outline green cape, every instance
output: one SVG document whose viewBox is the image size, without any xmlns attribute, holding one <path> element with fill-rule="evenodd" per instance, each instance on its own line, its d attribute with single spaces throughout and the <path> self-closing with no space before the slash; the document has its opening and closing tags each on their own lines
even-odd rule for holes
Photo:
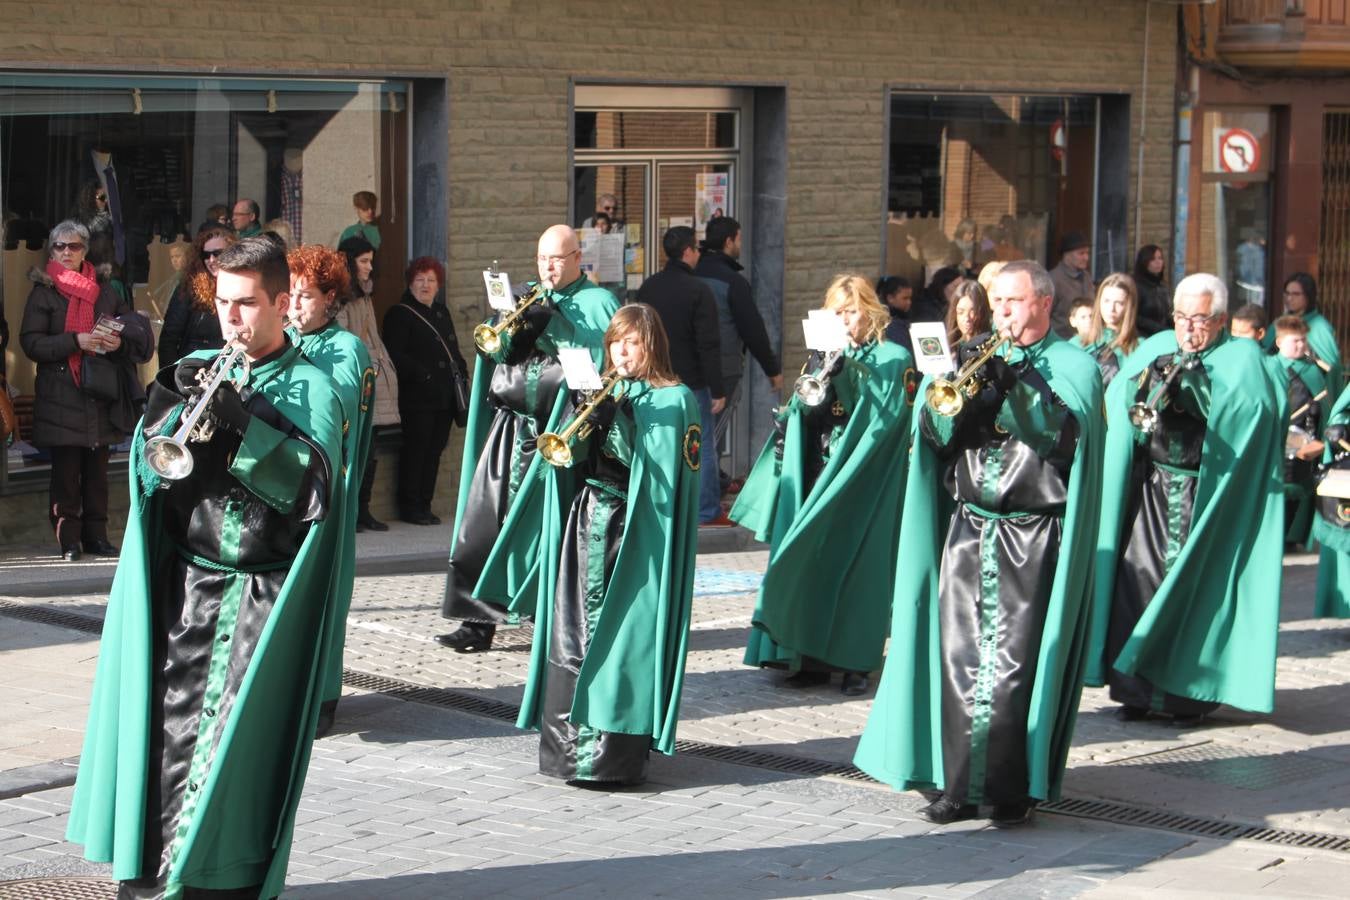
<svg viewBox="0 0 1350 900">
<path fill-rule="evenodd" d="M 1289 426 L 1291 416 L 1296 410 L 1288 408 L 1288 381 L 1290 373 L 1297 374 L 1314 398 L 1323 393 L 1323 397 L 1315 402 L 1321 413 L 1319 422 L 1327 423 L 1333 401 L 1323 370 L 1313 362 L 1306 359 L 1289 359 L 1278 355 L 1275 359 L 1284 376 L 1283 383 L 1277 388 L 1284 403 L 1278 420 Z M 1315 516 L 1313 492 L 1308 482 L 1284 482 L 1284 498 L 1298 503 L 1291 517 L 1286 505 L 1285 542 L 1302 545 L 1309 540 L 1312 521 Z M 1321 439 L 1321 434 L 1312 436 L 1317 439 Z"/>
<path fill-rule="evenodd" d="M 1334 326 L 1319 312 L 1315 310 L 1301 316 L 1309 328 L 1307 340 L 1309 346 L 1319 359 L 1327 364 L 1326 380 L 1332 385 L 1333 391 L 1338 390 L 1343 383 L 1343 368 Z M 1275 347 L 1276 331 L 1272 320 L 1261 343 L 1262 347 L 1269 351 Z"/>
<path fill-rule="evenodd" d="M 917 431 L 920 416 L 914 415 L 910 466 L 900 536 L 890 644 L 880 685 L 854 759 L 860 769 L 897 789 L 943 786 L 941 707 L 941 655 L 938 602 L 942 555 L 954 504 L 944 485 L 945 466 Z M 1082 656 L 1087 635 L 1093 558 L 1101 480 L 1101 375 L 1092 357 L 1052 332 L 1027 351 L 1032 365 L 1076 419 L 1080 432 L 1071 472 L 1060 547 L 1028 716 L 1029 795 L 1042 800 L 1057 797 L 1072 734 L 1081 687 Z"/>
<path fill-rule="evenodd" d="M 1108 424 L 1105 485 L 1087 682 L 1102 685 L 1109 665 L 1126 674 L 1138 674 L 1170 694 L 1262 712 L 1272 710 L 1283 547 L 1282 465 L 1285 430 L 1278 414 L 1284 403 L 1277 395 L 1257 344 L 1222 334 L 1201 356 L 1210 380 L 1211 402 L 1189 536 L 1117 660 L 1104 659 L 1117 566 L 1124 549 L 1122 531 L 1137 433 L 1126 412 L 1135 399 L 1139 376 L 1158 356 L 1177 352 L 1175 331 L 1152 335 L 1131 356 L 1106 395 Z"/>
<path fill-rule="evenodd" d="M 227 720 L 220 724 L 217 750 L 175 863 L 167 874 L 168 897 L 177 897 L 183 886 L 231 887 L 232 863 L 253 864 L 272 856 L 261 896 L 277 896 L 283 887 L 296 809 L 305 778 L 321 696 L 327 646 L 322 636 L 330 629 L 332 572 L 345 518 L 343 485 L 334 477 L 326 518 L 309 529 L 261 634 Z M 89 716 L 67 831 L 68 840 L 85 845 L 86 859 L 112 863 L 112 876 L 119 881 L 141 877 L 149 749 L 152 574 L 175 548 L 162 530 L 156 492 L 160 480 L 143 464 L 144 434 L 136 427 L 129 466 L 131 507 L 104 623 Z M 330 462 L 341 459 L 343 411 L 330 379 L 291 348 L 276 360 L 254 368 L 250 381 L 286 418 L 321 447 Z M 230 469 L 240 482 L 275 508 L 288 512 L 311 455 L 308 445 L 286 437 L 255 418 Z M 257 759 L 290 759 L 288 784 L 259 784 Z M 284 795 L 284 811 L 280 821 L 259 823 L 249 797 Z M 276 738 L 301 722 L 294 745 L 279 746 Z M 164 432 L 171 432 L 178 416 L 171 416 Z M 192 356 L 211 358 L 217 351 L 203 351 Z"/>
<path fill-rule="evenodd" d="M 335 473 L 339 471 L 345 497 L 351 500 L 344 504 L 340 550 L 333 572 L 331 632 L 329 636 L 328 670 L 322 699 L 328 701 L 340 698 L 346 626 L 354 585 L 356 554 L 355 548 L 356 520 L 359 510 L 358 498 L 366 467 L 372 431 L 375 378 L 368 351 L 361 339 L 333 322 L 312 334 L 296 336 L 305 358 L 332 379 L 342 405 L 343 415 L 343 456 L 340 467 L 334 459 Z"/>
<path fill-rule="evenodd" d="M 872 671 L 881 664 L 893 584 L 910 433 L 909 424 L 915 380 L 912 355 L 900 345 L 882 342 L 851 349 L 838 387 L 851 406 L 849 418 L 809 494 L 805 489 L 806 429 L 801 402 L 794 396 L 787 407 L 781 467 L 772 436 L 763 449 L 729 516 L 771 544 L 768 567 L 761 586 L 745 661 L 750 666 L 803 654 L 850 671 Z"/>
<path fill-rule="evenodd" d="M 623 534 L 598 620 L 578 675 L 570 720 L 601 731 L 652 736 L 654 749 L 673 755 L 688 641 L 697 539 L 699 413 L 693 394 L 682 385 L 651 389 L 643 385 L 630 393 L 638 438 L 634 445 Z M 544 491 L 539 592 L 529 673 L 517 725 L 522 728 L 537 728 L 546 675 L 555 589 L 567 510 L 556 477 L 548 477 Z"/>
<path fill-rule="evenodd" d="M 544 461 L 536 454 L 524 475 L 472 595 L 504 607 L 523 617 L 533 616 L 537 590 L 536 581 L 543 501 Z M 559 302 L 559 315 L 555 315 L 540 339 L 561 347 L 582 347 L 589 350 L 598 368 L 604 362 L 603 335 L 618 306 L 613 294 L 582 277 L 560 290 L 547 292 L 546 296 Z M 497 360 L 478 354 L 471 389 L 451 547 L 455 544 L 477 465 L 496 411 L 487 398 Z M 570 392 L 565 389 L 559 391 L 544 431 L 558 432 Z M 510 336 L 505 334 L 503 349 L 496 355 L 499 360 L 510 350 Z"/>
<path fill-rule="evenodd" d="M 1327 523 L 1319 513 L 1313 516 L 1312 536 L 1321 546 L 1316 594 L 1315 617 L 1350 618 L 1350 530 Z M 1340 393 L 1325 422 L 1326 426 L 1350 424 L 1350 385 Z M 1329 464 L 1333 458 L 1332 446 L 1326 446 L 1323 455 L 1323 464 Z"/>
</svg>

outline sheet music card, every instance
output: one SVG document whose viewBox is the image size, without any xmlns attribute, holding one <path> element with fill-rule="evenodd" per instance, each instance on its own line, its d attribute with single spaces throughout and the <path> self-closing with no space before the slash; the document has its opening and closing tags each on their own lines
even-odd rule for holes
<svg viewBox="0 0 1350 900">
<path fill-rule="evenodd" d="M 495 310 L 509 312 L 515 308 L 515 302 L 509 277 L 506 272 L 496 272 L 484 269 L 483 274 L 489 306 Z"/>
<path fill-rule="evenodd" d="M 572 390 L 587 391 L 596 391 L 602 388 L 603 382 L 591 356 L 591 351 L 582 347 L 558 347 L 558 356 L 568 388 Z"/>
<path fill-rule="evenodd" d="M 823 353 L 845 350 L 849 343 L 849 335 L 842 319 L 831 310 L 814 309 L 808 312 L 808 318 L 802 321 L 806 349 Z"/>
<path fill-rule="evenodd" d="M 936 376 L 944 375 L 953 371 L 953 359 L 945 324 L 941 322 L 914 322 L 909 326 L 916 359 L 916 368 L 924 374 Z"/>
</svg>

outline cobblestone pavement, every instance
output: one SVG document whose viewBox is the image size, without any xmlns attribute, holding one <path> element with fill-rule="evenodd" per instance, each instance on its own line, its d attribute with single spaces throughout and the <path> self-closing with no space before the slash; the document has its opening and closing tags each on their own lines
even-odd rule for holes
<svg viewBox="0 0 1350 900">
<path fill-rule="evenodd" d="M 1043 814 L 1030 829 L 1004 833 L 970 824 L 934 829 L 916 819 L 919 796 L 837 779 L 805 778 L 685 756 L 654 761 L 654 782 L 636 791 L 579 791 L 545 779 L 535 772 L 536 740 L 492 719 L 350 691 L 339 712 L 340 733 L 317 743 L 301 811 L 287 897 L 387 897 L 608 895 L 621 896 L 1134 896 L 1147 889 L 1174 895 L 1338 896 L 1350 870 L 1347 855 L 1240 841 L 1223 842 Z M 1350 709 L 1344 702 L 1350 659 L 1346 623 L 1310 619 L 1314 557 L 1287 558 L 1276 712 L 1267 718 L 1225 709 L 1203 726 L 1184 730 L 1162 723 L 1118 723 L 1103 691 L 1088 691 L 1081 706 L 1065 795 L 1111 799 L 1210 817 L 1350 836 Z M 101 871 L 60 840 L 70 791 L 11 787 L 62 783 L 53 762 L 76 755 L 97 641 L 88 633 L 0 616 L 0 770 L 0 852 L 0 879 Z M 872 698 L 845 699 L 836 686 L 791 691 L 776 673 L 747 669 L 740 661 L 764 552 L 700 555 L 681 738 L 847 763 Z M 459 655 L 438 646 L 432 636 L 453 626 L 437 616 L 443 575 L 361 577 L 349 624 L 347 668 L 509 703 L 517 703 L 526 668 L 529 628 L 504 632 L 492 653 Z M 102 597 L 77 595 L 22 602 L 82 616 L 101 616 Z"/>
</svg>

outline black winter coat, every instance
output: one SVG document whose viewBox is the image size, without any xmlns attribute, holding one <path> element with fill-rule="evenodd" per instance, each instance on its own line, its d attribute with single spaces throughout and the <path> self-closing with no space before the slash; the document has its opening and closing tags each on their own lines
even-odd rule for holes
<svg viewBox="0 0 1350 900">
<path fill-rule="evenodd" d="M 721 366 L 721 339 L 716 301 L 709 287 L 693 274 L 691 267 L 679 260 L 669 260 L 664 269 L 645 280 L 637 295 L 637 301 L 651 305 L 659 314 L 668 337 L 671 361 L 675 373 L 686 386 L 695 391 L 707 388 L 714 399 L 725 397 Z"/>
<path fill-rule="evenodd" d="M 101 314 L 116 318 L 125 325 L 120 335 L 123 345 L 105 356 L 123 368 L 124 404 L 96 400 L 77 387 L 69 371 L 68 356 L 78 348 L 75 335 L 65 331 L 68 302 L 43 270 L 33 269 L 28 276 L 35 283 L 26 303 L 20 333 L 21 349 L 37 364 L 35 388 L 33 443 L 40 447 L 76 446 L 89 448 L 121 443 L 135 425 L 135 414 L 127 421 L 129 410 L 145 396 L 136 376 L 135 365 L 150 359 L 154 339 L 148 322 L 105 281 L 95 304 L 95 322 Z"/>
<path fill-rule="evenodd" d="M 445 306 L 434 303 L 426 307 L 406 291 L 400 303 L 386 311 L 383 322 L 382 339 L 396 370 L 399 387 L 399 406 L 401 412 L 449 411 L 452 415 L 458 412 L 453 388 L 451 365 L 457 366 L 460 373 L 467 377 L 467 365 L 459 349 L 451 317 Z M 454 361 L 447 357 L 446 348 Z"/>
<path fill-rule="evenodd" d="M 184 284 L 175 289 L 167 307 L 158 345 L 159 366 L 171 365 L 190 353 L 204 349 L 221 349 L 225 343 L 215 310 L 205 312 L 198 308 L 193 301 L 190 287 Z"/>
</svg>

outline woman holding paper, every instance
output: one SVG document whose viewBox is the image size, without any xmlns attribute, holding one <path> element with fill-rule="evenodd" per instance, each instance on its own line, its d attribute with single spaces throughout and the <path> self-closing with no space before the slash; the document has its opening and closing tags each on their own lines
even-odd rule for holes
<svg viewBox="0 0 1350 900">
<path fill-rule="evenodd" d="M 144 394 L 134 376 L 134 365 L 147 360 L 152 352 L 152 335 L 147 321 L 110 286 L 108 266 L 95 267 L 86 260 L 90 234 L 83 224 L 67 219 L 53 228 L 48 238 L 49 262 L 28 274 L 34 285 L 26 303 L 19 339 L 26 355 L 37 363 L 32 442 L 50 453 L 49 517 L 64 560 L 77 561 L 82 553 L 115 556 L 119 550 L 108 540 L 108 463 L 111 447 L 123 441 L 136 424 Z"/>
<path fill-rule="evenodd" d="M 744 661 L 749 665 L 787 669 L 791 686 L 823 685 L 834 671 L 843 671 L 842 692 L 852 697 L 867 691 L 867 675 L 880 665 L 889 617 L 913 398 L 918 381 L 910 352 L 883 337 L 889 316 L 866 278 L 849 274 L 836 277 L 825 293 L 823 308 L 839 318 L 845 333 L 842 351 L 814 353 L 794 395 L 778 416 L 776 431 L 762 451 L 730 515 L 772 547 Z"/>
<path fill-rule="evenodd" d="M 556 465 L 546 466 L 538 600 L 529 675 L 517 725 L 540 730 L 540 772 L 569 782 L 637 784 L 645 781 L 649 750 L 673 754 L 690 614 L 698 521 L 700 419 L 696 398 L 673 374 L 665 330 L 654 308 L 634 303 L 617 311 L 603 336 L 605 366 L 613 372 L 609 389 L 577 398 L 575 416 L 586 422 L 573 439 L 550 442 L 547 434 L 540 438 L 540 453 Z M 581 475 L 581 485 L 568 506 L 573 473 Z"/>
</svg>

